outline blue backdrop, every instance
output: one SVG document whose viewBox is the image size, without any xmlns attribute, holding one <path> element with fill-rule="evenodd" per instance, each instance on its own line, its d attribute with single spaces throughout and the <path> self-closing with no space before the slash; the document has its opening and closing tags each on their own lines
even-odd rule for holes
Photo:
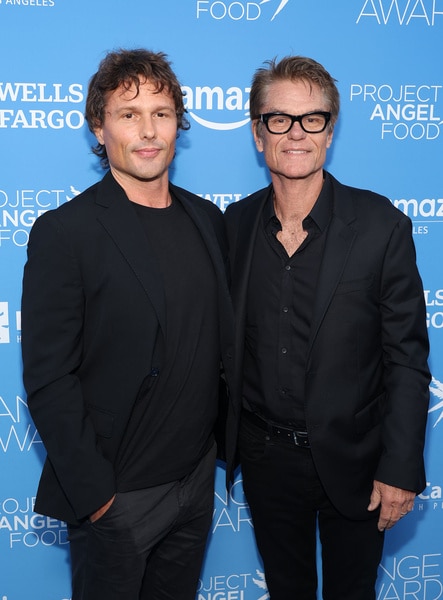
<svg viewBox="0 0 443 600">
<path fill-rule="evenodd" d="M 326 167 L 342 182 L 382 193 L 412 218 L 419 265 L 424 283 L 431 348 L 431 402 L 426 450 L 427 488 L 417 499 L 414 511 L 388 534 L 377 587 L 377 600 L 436 600 L 443 597 L 443 458 L 443 270 L 441 264 L 443 245 L 443 0 L 94 0 L 0 0 L 0 549 L 0 600 L 66 600 L 70 598 L 68 551 L 65 524 L 33 514 L 34 497 L 44 455 L 42 443 L 29 416 L 21 380 L 20 339 L 20 306 L 21 280 L 29 229 L 39 214 L 69 200 L 103 175 L 89 147 L 93 141 L 82 120 L 88 80 L 107 51 L 121 47 L 142 47 L 167 52 L 186 92 L 191 130 L 181 134 L 171 176 L 174 182 L 216 203 L 222 209 L 268 183 L 266 171 L 255 152 L 249 126 L 248 98 L 252 73 L 267 59 L 293 54 L 309 55 L 324 64 L 337 80 L 342 99 L 342 110 Z M 232 493 L 225 493 L 223 468 L 218 467 L 213 524 L 197 600 L 266 600 L 268 596 L 253 539 L 253 531 L 239 473 Z"/>
</svg>

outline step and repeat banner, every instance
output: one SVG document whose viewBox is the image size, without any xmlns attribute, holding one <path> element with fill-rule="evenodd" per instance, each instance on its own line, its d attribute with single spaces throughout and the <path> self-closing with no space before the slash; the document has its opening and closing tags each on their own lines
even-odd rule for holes
<svg viewBox="0 0 443 600">
<path fill-rule="evenodd" d="M 433 375 L 426 451 L 427 487 L 417 499 L 414 511 L 388 534 L 377 586 L 377 600 L 436 600 L 443 597 L 443 150 L 443 0 L 94 0 L 0 0 L 0 573 L 0 600 L 70 600 L 69 554 L 65 524 L 33 513 L 34 497 L 45 451 L 28 411 L 21 378 L 21 327 L 20 310 L 21 280 L 30 228 L 39 215 L 68 201 L 103 176 L 96 157 L 89 150 L 94 141 L 86 128 L 83 115 L 88 82 L 107 50 L 142 47 L 167 53 L 184 88 L 191 130 L 180 135 L 171 175 L 172 180 L 218 205 L 222 210 L 268 183 L 266 170 L 254 150 L 249 121 L 249 90 L 253 71 L 269 59 L 295 53 L 310 56 L 322 63 L 338 81 L 343 106 L 326 166 L 341 182 L 383 193 L 412 219 L 419 266 L 423 277 L 431 351 L 430 365 Z M 241 472 L 229 494 L 225 491 L 223 465 L 217 467 L 213 524 L 197 596 L 198 600 L 268 600 L 262 565 L 254 545 L 252 522 L 242 488 Z"/>
</svg>

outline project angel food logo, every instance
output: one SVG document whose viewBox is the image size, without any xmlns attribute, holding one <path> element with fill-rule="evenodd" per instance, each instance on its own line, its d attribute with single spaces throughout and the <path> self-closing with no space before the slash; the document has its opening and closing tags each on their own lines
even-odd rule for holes
<svg viewBox="0 0 443 600">
<path fill-rule="evenodd" d="M 267 590 L 264 573 L 257 569 L 255 575 L 248 573 L 212 576 L 199 580 L 197 592 L 196 600 L 244 600 L 248 599 L 261 600 L 269 600 L 270 596 Z"/>
<path fill-rule="evenodd" d="M 0 537 L 7 537 L 8 543 L 8 548 L 13 550 L 23 546 L 29 548 L 55 546 L 62 546 L 68 544 L 66 524 L 50 517 L 44 517 L 33 512 L 35 498 L 18 498 L 10 497 L 8 498 L 0 498 Z"/>
<path fill-rule="evenodd" d="M 62 130 L 66 128 L 75 130 L 81 128 L 84 123 L 84 116 L 82 111 L 77 108 L 78 104 L 84 101 L 83 85 L 79 83 L 72 83 L 68 84 L 58 83 L 23 82 L 0 82 L 0 129 L 43 129 Z"/>
<path fill-rule="evenodd" d="M 256 21 L 260 19 L 266 19 L 272 22 L 283 10 L 291 0 L 259 0 L 255 2 L 246 0 L 241 1 L 221 0 L 196 0 L 196 19 L 211 19 L 219 21 Z"/>
<path fill-rule="evenodd" d="M 350 85 L 350 102 L 363 107 L 364 113 L 376 128 L 382 140 L 412 141 L 423 140 L 429 141 L 438 139 L 442 133 L 443 117 L 442 101 L 443 95 L 443 86 L 432 82 L 414 84 L 398 83 L 400 84 L 356 82 Z"/>
<path fill-rule="evenodd" d="M 30 229 L 38 217 L 49 210 L 55 208 L 68 201 L 81 192 L 73 185 L 69 185 L 66 189 L 54 189 L 49 187 L 45 189 L 22 189 L 14 190 L 0 189 L 0 249 L 8 244 L 12 244 L 18 247 L 26 247 L 28 242 Z"/>
<path fill-rule="evenodd" d="M 242 127 L 250 122 L 249 111 L 249 101 L 250 87 L 226 86 L 228 87 L 216 86 L 211 87 L 204 85 L 194 87 L 186 86 L 182 86 L 182 89 L 185 94 L 184 103 L 190 117 L 196 122 L 203 127 L 215 130 L 224 131 L 233 130 Z"/>
<path fill-rule="evenodd" d="M 443 4 L 442 0 L 362 0 L 361 7 L 356 22 L 357 24 L 368 21 L 376 24 L 382 26 L 397 24 L 401 26 L 409 26 L 414 23 L 432 27 L 443 22 L 439 18 L 443 17 Z"/>
</svg>

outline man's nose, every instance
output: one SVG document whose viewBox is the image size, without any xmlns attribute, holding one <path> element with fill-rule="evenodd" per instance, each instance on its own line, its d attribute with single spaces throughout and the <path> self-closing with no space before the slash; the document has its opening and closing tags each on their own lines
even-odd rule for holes
<svg viewBox="0 0 443 600">
<path fill-rule="evenodd" d="M 287 134 L 289 136 L 297 139 L 302 138 L 306 136 L 306 133 L 301 126 L 300 122 L 295 120 Z"/>
<path fill-rule="evenodd" d="M 152 116 L 146 116 L 141 119 L 140 124 L 140 129 L 139 131 L 141 138 L 153 139 L 156 135 L 156 129 L 154 121 Z"/>
</svg>

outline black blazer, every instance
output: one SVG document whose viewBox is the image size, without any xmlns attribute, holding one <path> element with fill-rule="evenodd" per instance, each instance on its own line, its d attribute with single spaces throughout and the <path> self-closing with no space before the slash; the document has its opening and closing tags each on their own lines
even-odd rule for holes
<svg viewBox="0 0 443 600">
<path fill-rule="evenodd" d="M 32 229 L 28 247 L 28 259 L 24 272 L 22 311 L 22 342 L 25 384 L 29 408 L 48 455 L 41 478 L 35 507 L 36 511 L 72 523 L 77 523 L 105 503 L 115 492 L 113 463 L 142 381 L 152 368 L 157 368 L 162 357 L 154 356 L 156 340 L 165 328 L 165 310 L 161 277 L 145 234 L 124 192 L 109 172 L 102 180 L 68 203 L 39 217 Z M 215 205 L 171 184 L 171 191 L 180 201 L 202 235 L 213 263 L 217 278 L 220 315 L 221 355 L 228 379 L 231 366 L 233 320 L 226 275 L 227 247 L 222 214 Z"/>
<path fill-rule="evenodd" d="M 374 479 L 419 493 L 425 486 L 423 447 L 429 397 L 428 344 L 422 283 L 417 270 L 410 220 L 385 198 L 371 192 L 345 186 L 326 173 L 331 179 L 333 198 L 333 215 L 328 231 L 319 277 L 306 362 L 305 411 L 313 458 L 326 491 L 338 510 L 351 518 L 365 518 Z M 228 472 L 235 466 L 235 446 L 241 406 L 241 379 L 248 280 L 256 235 L 264 203 L 269 193 L 268 187 L 229 207 L 225 213 L 230 245 L 232 272 L 232 296 L 237 325 L 235 349 L 237 380 L 233 393 L 233 407 L 229 415 L 228 448 Z"/>
</svg>

